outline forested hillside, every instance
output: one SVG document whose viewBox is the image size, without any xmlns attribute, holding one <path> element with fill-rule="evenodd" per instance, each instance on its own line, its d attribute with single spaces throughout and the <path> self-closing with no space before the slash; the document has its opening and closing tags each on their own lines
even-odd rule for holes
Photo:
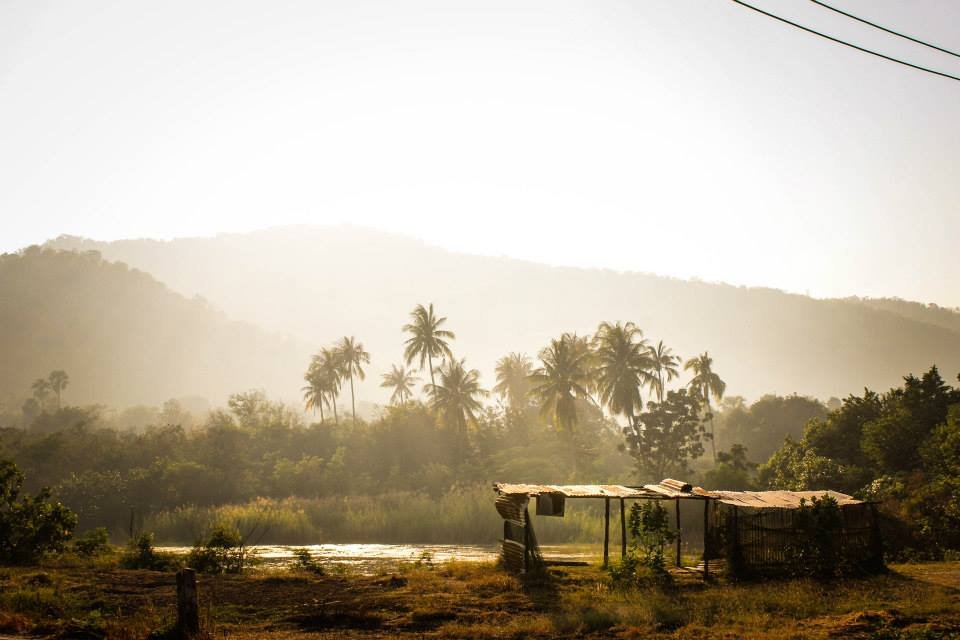
<svg viewBox="0 0 960 640">
<path fill-rule="evenodd" d="M 844 300 L 863 305 L 873 309 L 888 311 L 907 318 L 956 331 L 960 331 L 960 310 L 943 307 L 932 303 L 923 304 L 919 302 L 909 301 L 897 298 L 862 298 L 852 297 Z"/>
<path fill-rule="evenodd" d="M 898 384 L 904 372 L 922 372 L 935 362 L 950 376 L 960 370 L 960 336 L 954 311 L 907 303 L 883 304 L 860 300 L 818 300 L 779 291 L 673 279 L 646 274 L 545 266 L 511 259 L 465 255 L 442 250 L 412 239 L 351 227 L 297 227 L 174 241 L 132 240 L 104 243 L 64 237 L 50 243 L 56 247 L 100 250 L 107 259 L 121 260 L 144 270 L 184 295 L 202 295 L 233 318 L 251 321 L 267 329 L 290 332 L 313 343 L 324 343 L 343 335 L 356 335 L 372 354 L 371 377 L 361 387 L 363 398 L 385 401 L 387 396 L 378 388 L 379 374 L 401 359 L 403 337 L 400 329 L 414 303 L 435 302 L 456 329 L 458 352 L 482 372 L 482 383 L 492 385 L 494 361 L 512 350 L 534 354 L 548 339 L 566 331 L 591 332 L 601 320 L 635 321 L 647 334 L 662 339 L 684 358 L 708 349 L 731 392 L 754 400 L 766 393 L 811 395 L 820 399 Z"/>
<path fill-rule="evenodd" d="M 0 402 L 15 403 L 30 395 L 31 382 L 53 370 L 69 370 L 70 383 L 65 392 L 65 401 L 73 403 L 99 403 L 123 406 L 141 403 L 156 404 L 171 397 L 202 396 L 219 405 L 230 392 L 258 386 L 274 390 L 300 387 L 301 366 L 311 350 L 302 344 L 267 333 L 248 324 L 231 321 L 202 300 L 184 298 L 146 273 L 106 261 L 95 253 L 59 252 L 34 248 L 0 258 Z"/>
</svg>

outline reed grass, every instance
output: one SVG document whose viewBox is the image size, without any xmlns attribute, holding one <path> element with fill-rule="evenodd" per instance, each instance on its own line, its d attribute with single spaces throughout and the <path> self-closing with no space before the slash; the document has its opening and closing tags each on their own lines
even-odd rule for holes
<svg viewBox="0 0 960 640">
<path fill-rule="evenodd" d="M 423 493 L 407 492 L 389 492 L 376 496 L 352 496 L 317 498 L 258 499 L 245 503 L 208 507 L 186 506 L 149 515 L 145 519 L 143 528 L 154 533 L 159 544 L 193 544 L 216 524 L 225 524 L 249 534 L 251 543 L 296 545 L 330 543 L 439 544 L 495 544 L 502 536 L 502 520 L 494 508 L 494 492 L 487 486 L 454 489 L 436 498 Z M 603 535 L 603 516 L 602 501 L 582 501 L 568 506 L 565 518 L 535 517 L 533 521 L 536 534 L 541 543 L 599 542 Z M 614 526 L 611 522 L 611 538 L 615 543 Z"/>
</svg>

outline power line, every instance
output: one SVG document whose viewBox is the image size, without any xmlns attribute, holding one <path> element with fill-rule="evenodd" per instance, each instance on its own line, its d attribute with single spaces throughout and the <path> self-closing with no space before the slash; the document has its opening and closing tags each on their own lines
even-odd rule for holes
<svg viewBox="0 0 960 640">
<path fill-rule="evenodd" d="M 924 67 L 877 52 L 845 41 L 823 33 L 768 12 L 740 0 L 731 0 L 736 3 L 766 16 L 826 39 L 874 56 L 909 67 L 932 74 L 960 82 L 960 77 L 949 74 Z"/>
<path fill-rule="evenodd" d="M 811 0 L 813 3 L 847 17 L 894 35 L 941 52 L 960 58 L 960 54 L 913 37 L 904 34 L 859 17 L 827 4 L 818 0 Z"/>
</svg>

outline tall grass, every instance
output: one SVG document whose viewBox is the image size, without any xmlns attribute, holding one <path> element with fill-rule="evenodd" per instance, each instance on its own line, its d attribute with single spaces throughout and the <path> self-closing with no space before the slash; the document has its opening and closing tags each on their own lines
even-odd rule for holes
<svg viewBox="0 0 960 640">
<path fill-rule="evenodd" d="M 352 496 L 317 498 L 257 499 L 246 503 L 207 507 L 186 506 L 150 515 L 145 519 L 144 529 L 155 533 L 157 542 L 164 544 L 193 544 L 215 524 L 227 524 L 250 536 L 250 543 L 273 544 L 367 543 L 442 544 L 494 544 L 502 535 L 502 520 L 494 508 L 495 493 L 488 487 L 477 486 L 452 490 L 438 497 L 412 492 L 390 492 L 375 496 Z M 602 501 L 569 501 L 565 518 L 534 517 L 534 528 L 540 543 L 585 542 L 600 542 L 603 534 Z M 611 522 L 611 539 L 615 537 L 615 522 Z"/>
</svg>

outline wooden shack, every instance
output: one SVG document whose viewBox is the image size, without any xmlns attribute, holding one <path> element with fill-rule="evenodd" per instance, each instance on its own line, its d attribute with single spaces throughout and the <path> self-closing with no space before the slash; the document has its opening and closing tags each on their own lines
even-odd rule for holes
<svg viewBox="0 0 960 640">
<path fill-rule="evenodd" d="M 735 559 L 738 571 L 760 574 L 775 573 L 786 567 L 791 546 L 799 534 L 795 519 L 798 508 L 816 498 L 830 496 L 838 502 L 843 520 L 838 543 L 846 559 L 866 567 L 882 567 L 882 549 L 875 506 L 834 491 L 711 491 L 672 479 L 666 479 L 659 483 L 641 486 L 609 485 L 543 485 L 498 483 L 493 486 L 497 494 L 496 507 L 504 521 L 501 545 L 501 562 L 511 572 L 524 573 L 541 568 L 545 563 L 537 541 L 530 512 L 530 502 L 535 502 L 535 515 L 563 517 L 567 499 L 604 500 L 603 565 L 609 564 L 611 503 L 618 507 L 621 555 L 626 554 L 627 545 L 626 512 L 628 502 L 643 500 L 672 501 L 677 527 L 675 565 L 681 567 L 681 544 L 684 534 L 680 527 L 682 501 L 702 515 L 702 562 L 694 569 L 709 577 L 712 563 L 715 569 L 726 566 L 728 560 Z"/>
</svg>

